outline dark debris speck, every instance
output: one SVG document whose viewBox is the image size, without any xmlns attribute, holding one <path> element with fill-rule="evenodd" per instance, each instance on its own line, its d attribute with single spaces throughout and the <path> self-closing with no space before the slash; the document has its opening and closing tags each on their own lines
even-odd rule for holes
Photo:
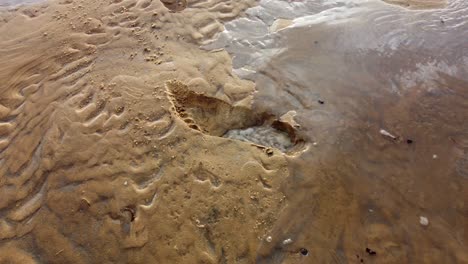
<svg viewBox="0 0 468 264">
<path fill-rule="evenodd" d="M 373 249 L 367 248 L 366 247 L 366 252 L 370 255 L 372 256 L 377 254 L 377 252 L 372 250 Z"/>
</svg>

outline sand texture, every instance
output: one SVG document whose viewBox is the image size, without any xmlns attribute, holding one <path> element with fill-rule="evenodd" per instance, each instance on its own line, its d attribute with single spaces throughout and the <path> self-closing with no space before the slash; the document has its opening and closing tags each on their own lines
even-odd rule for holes
<svg viewBox="0 0 468 264">
<path fill-rule="evenodd" d="M 144 0 L 51 0 L 30 5 L 0 8 L 0 264 L 7 263 L 161 263 L 264 264 L 338 263 L 468 263 L 468 195 L 468 126 L 466 115 L 468 107 L 467 46 L 462 37 L 468 32 L 467 5 L 457 0 L 446 6 L 444 1 L 403 0 L 373 1 Z"/>
<path fill-rule="evenodd" d="M 227 129 L 243 127 L 254 120 L 250 107 L 255 84 L 239 79 L 231 73 L 231 59 L 226 52 L 211 52 L 199 50 L 199 45 L 211 39 L 223 29 L 223 22 L 235 18 L 255 2 L 250 0 L 242 1 L 201 0 L 191 1 L 128 0 L 82 1 L 59 0 L 2 12 L 0 24 L 0 171 L 0 263 L 252 263 L 259 247 L 285 202 L 279 187 L 288 176 L 285 158 L 279 150 L 266 150 L 248 143 L 220 137 Z M 211 111 L 213 102 L 222 109 L 233 109 L 245 115 L 220 115 L 220 111 Z M 195 117 L 183 114 L 184 108 Z"/>
</svg>

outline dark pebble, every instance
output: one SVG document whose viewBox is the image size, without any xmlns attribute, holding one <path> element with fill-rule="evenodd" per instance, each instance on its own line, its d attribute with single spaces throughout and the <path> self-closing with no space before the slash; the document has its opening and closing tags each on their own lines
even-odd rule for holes
<svg viewBox="0 0 468 264">
<path fill-rule="evenodd" d="M 377 254 L 376 251 L 371 250 L 370 248 L 366 248 L 366 252 L 370 255 L 376 255 Z"/>
</svg>

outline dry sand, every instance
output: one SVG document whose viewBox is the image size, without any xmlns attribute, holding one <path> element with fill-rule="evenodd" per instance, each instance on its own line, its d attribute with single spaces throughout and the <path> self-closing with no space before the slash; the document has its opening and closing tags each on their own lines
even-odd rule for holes
<svg viewBox="0 0 468 264">
<path fill-rule="evenodd" d="M 244 142 L 219 137 L 226 129 L 244 127 L 244 119 L 234 115 L 218 117 L 210 102 L 224 109 L 240 109 L 249 124 L 255 115 L 249 111 L 255 84 L 239 79 L 231 73 L 231 59 L 225 51 L 209 52 L 200 50 L 199 45 L 210 39 L 223 29 L 222 23 L 239 16 L 256 1 L 240 1 L 202 0 L 185 2 L 150 0 L 98 0 L 80 1 L 60 0 L 1 13 L 0 26 L 0 134 L 0 263 L 253 263 L 257 249 L 267 235 L 285 202 L 279 187 L 288 176 L 284 155 L 280 151 L 267 149 Z M 193 110 L 193 106 L 204 115 L 201 120 Z"/>
</svg>

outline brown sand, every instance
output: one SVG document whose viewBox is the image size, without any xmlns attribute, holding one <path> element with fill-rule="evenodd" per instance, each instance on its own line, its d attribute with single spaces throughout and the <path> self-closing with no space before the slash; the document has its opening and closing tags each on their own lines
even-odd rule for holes
<svg viewBox="0 0 468 264">
<path fill-rule="evenodd" d="M 425 9 L 440 8 L 444 7 L 447 3 L 447 1 L 445 0 L 382 0 L 387 3 L 398 5 L 412 9 Z"/>
<path fill-rule="evenodd" d="M 238 16 L 256 1 L 250 0 L 207 0 L 187 1 L 131 0 L 94 0 L 82 1 L 59 0 L 2 12 L 0 24 L 0 165 L 0 263 L 253 263 L 259 246 L 267 235 L 285 202 L 279 187 L 288 175 L 284 155 L 278 151 L 266 150 L 247 143 L 218 137 L 226 129 L 244 126 L 243 120 L 231 115 L 219 117 L 209 103 L 216 100 L 218 107 L 240 109 L 248 115 L 254 89 L 253 83 L 239 79 L 231 73 L 231 60 L 227 53 L 202 51 L 198 47 L 223 29 L 222 23 Z M 203 118 L 184 113 L 183 108 L 197 106 Z"/>
</svg>

